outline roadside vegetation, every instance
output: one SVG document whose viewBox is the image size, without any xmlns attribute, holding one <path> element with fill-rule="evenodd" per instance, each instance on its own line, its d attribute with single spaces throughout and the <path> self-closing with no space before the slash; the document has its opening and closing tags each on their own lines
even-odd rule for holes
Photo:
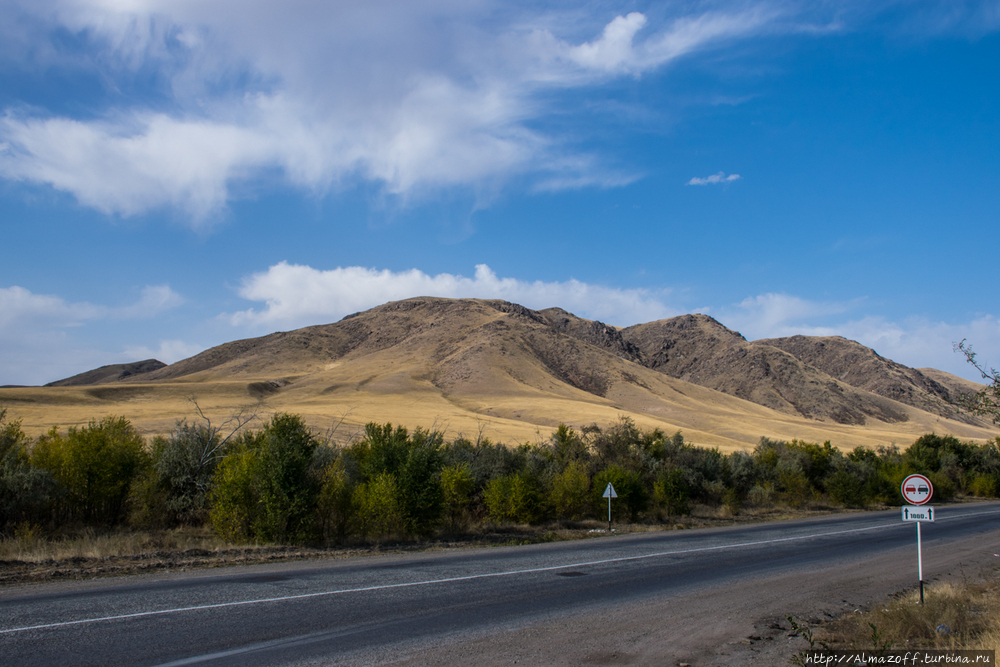
<svg viewBox="0 0 1000 667">
<path fill-rule="evenodd" d="M 882 601 L 866 611 L 858 610 L 824 624 L 812 626 L 788 616 L 793 633 L 809 642 L 811 649 L 853 650 L 871 652 L 925 649 L 974 650 L 995 650 L 1000 644 L 1000 574 L 995 567 L 991 572 L 982 572 L 973 580 L 964 577 L 961 582 L 942 582 L 926 587 L 924 604 L 920 604 L 918 590 L 909 590 Z M 807 652 L 800 652 L 790 660 L 791 664 L 806 664 Z"/>
<path fill-rule="evenodd" d="M 408 540 L 450 539 L 483 533 L 496 526 L 597 526 L 608 517 L 604 489 L 612 483 L 618 495 L 611 506 L 616 524 L 667 525 L 689 522 L 708 513 L 729 517 L 775 511 L 826 507 L 869 508 L 898 503 L 900 481 L 912 472 L 926 474 L 934 484 L 936 501 L 958 496 L 997 497 L 1000 493 L 1000 440 L 984 445 L 960 441 L 952 436 L 923 435 L 903 451 L 895 447 L 859 448 L 845 453 L 827 443 L 761 439 L 753 451 L 726 454 L 686 442 L 682 434 L 640 429 L 626 417 L 607 427 L 557 428 L 546 442 L 510 446 L 483 438 L 446 441 L 440 432 L 369 423 L 361 436 L 344 443 L 312 432 L 298 415 L 277 413 L 264 422 L 242 414 L 218 427 L 202 415 L 197 422 L 180 421 L 168 436 L 145 441 L 124 417 L 107 417 L 64 432 L 55 427 L 37 439 L 27 438 L 17 422 L 0 410 L 0 528 L 8 558 L 13 547 L 110 532 L 199 530 L 226 544 L 341 546 Z"/>
</svg>

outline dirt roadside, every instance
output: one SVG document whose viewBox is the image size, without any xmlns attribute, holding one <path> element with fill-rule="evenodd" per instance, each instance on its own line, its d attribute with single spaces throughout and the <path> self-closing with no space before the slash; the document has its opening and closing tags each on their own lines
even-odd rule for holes
<svg viewBox="0 0 1000 667">
<path fill-rule="evenodd" d="M 891 595 L 916 585 L 916 565 L 909 550 L 901 558 L 897 555 L 817 571 L 798 577 L 762 577 L 742 587 L 719 587 L 702 592 L 581 614 L 474 638 L 452 638 L 438 645 L 414 647 L 405 655 L 386 656 L 384 663 L 398 666 L 437 665 L 442 667 L 512 665 L 639 665 L 708 667 L 738 665 L 763 666 L 787 665 L 795 654 L 809 647 L 805 639 L 789 636 L 791 628 L 785 617 L 789 615 L 816 627 L 843 614 L 866 610 Z M 924 549 L 925 576 L 928 581 L 974 579 L 1000 567 L 1000 544 L 984 544 L 981 537 Z"/>
<path fill-rule="evenodd" d="M 589 520 L 566 525 L 506 526 L 474 531 L 449 539 L 323 548 L 283 546 L 254 546 L 215 548 L 176 548 L 176 541 L 167 532 L 144 534 L 143 547 L 139 552 L 110 555 L 83 555 L 19 559 L 0 559 L 0 591 L 7 587 L 36 583 L 80 580 L 129 575 L 165 573 L 188 570 L 313 560 L 352 558 L 399 553 L 408 553 L 585 539 L 602 536 L 605 522 Z M 619 534 L 653 532 L 676 529 L 708 528 L 815 517 L 845 512 L 839 509 L 804 510 L 778 509 L 749 511 L 737 516 L 720 516 L 719 510 L 699 506 L 691 516 L 684 517 L 683 523 L 652 525 L 620 525 L 615 528 Z M 203 543 L 209 541 L 210 530 L 203 529 Z M 77 551 L 88 552 L 95 550 L 84 546 Z"/>
</svg>

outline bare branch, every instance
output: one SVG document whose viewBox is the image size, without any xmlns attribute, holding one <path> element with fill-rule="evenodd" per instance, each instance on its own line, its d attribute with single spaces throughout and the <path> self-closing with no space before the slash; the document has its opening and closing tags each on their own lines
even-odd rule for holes
<svg viewBox="0 0 1000 667">
<path fill-rule="evenodd" d="M 356 406 L 352 406 L 340 415 L 339 419 L 336 419 L 326 431 L 324 435 L 324 440 L 328 445 L 334 443 L 334 436 L 350 415 L 356 408 Z M 348 443 L 353 439 L 354 435 L 353 435 L 348 438 Z"/>
<path fill-rule="evenodd" d="M 968 363 L 972 365 L 981 375 L 983 379 L 992 383 L 978 392 L 962 396 L 959 400 L 959 405 L 970 413 L 975 415 L 988 417 L 996 424 L 1000 424 L 1000 374 L 996 369 L 991 367 L 988 369 L 977 361 L 976 354 L 972 349 L 971 345 L 967 345 L 965 338 L 961 342 L 954 344 L 954 350 L 964 354 Z"/>
</svg>

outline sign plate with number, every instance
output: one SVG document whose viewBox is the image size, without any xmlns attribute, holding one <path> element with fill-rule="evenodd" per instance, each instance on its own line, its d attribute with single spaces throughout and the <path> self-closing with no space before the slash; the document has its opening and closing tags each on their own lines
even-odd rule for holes
<svg viewBox="0 0 1000 667">
<path fill-rule="evenodd" d="M 901 517 L 904 522 L 933 522 L 935 510 L 932 506 L 913 507 L 904 505 L 901 509 Z"/>
</svg>

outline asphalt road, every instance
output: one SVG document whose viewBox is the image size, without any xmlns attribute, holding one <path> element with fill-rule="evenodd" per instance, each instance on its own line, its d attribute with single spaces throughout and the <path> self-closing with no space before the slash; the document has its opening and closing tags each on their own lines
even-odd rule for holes
<svg viewBox="0 0 1000 667">
<path fill-rule="evenodd" d="M 172 574 L 155 578 L 128 578 L 0 591 L 0 663 L 12 665 L 193 665 L 372 664 L 391 660 L 404 647 L 467 641 L 576 614 L 723 588 L 743 590 L 764 579 L 793 580 L 835 568 L 861 569 L 874 560 L 893 563 L 900 581 L 916 580 L 916 528 L 902 522 L 897 510 L 719 529 L 635 534 L 542 545 L 261 566 Z M 984 545 L 1000 545 L 1000 507 L 996 503 L 937 507 L 936 522 L 922 525 L 925 554 L 957 541 L 981 540 Z M 925 556 L 925 579 L 934 568 Z"/>
</svg>

